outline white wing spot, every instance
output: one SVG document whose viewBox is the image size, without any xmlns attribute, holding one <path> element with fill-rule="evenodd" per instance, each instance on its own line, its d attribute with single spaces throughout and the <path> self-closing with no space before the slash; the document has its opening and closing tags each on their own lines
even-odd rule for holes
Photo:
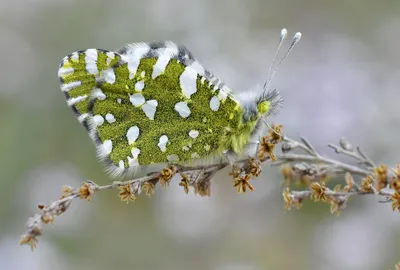
<svg viewBox="0 0 400 270">
<path fill-rule="evenodd" d="M 221 100 L 225 101 L 228 95 L 226 91 L 224 90 L 224 86 L 218 93 L 218 96 Z"/>
<path fill-rule="evenodd" d="M 120 105 L 122 101 L 121 98 L 117 98 L 117 101 Z"/>
<path fill-rule="evenodd" d="M 105 140 L 102 145 L 104 153 L 107 155 L 109 155 L 112 151 L 112 141 L 110 140 Z"/>
<path fill-rule="evenodd" d="M 75 82 L 71 82 L 66 84 L 62 84 L 61 86 L 61 90 L 65 92 L 66 92 L 74 88 L 81 86 L 81 81 L 73 81 Z"/>
<path fill-rule="evenodd" d="M 215 96 L 213 96 L 210 101 L 210 105 L 209 103 L 211 110 L 215 111 L 219 111 L 218 110 L 220 106 L 220 102 L 219 97 Z"/>
<path fill-rule="evenodd" d="M 124 169 L 125 167 L 124 162 L 125 161 L 121 160 L 119 162 L 119 168 Z"/>
<path fill-rule="evenodd" d="M 93 121 L 96 126 L 99 126 L 103 124 L 104 122 L 104 118 L 100 115 L 96 115 L 94 116 L 93 117 Z"/>
<path fill-rule="evenodd" d="M 154 79 L 161 74 L 164 73 L 165 69 L 167 65 L 171 59 L 169 54 L 165 53 L 158 57 L 158 58 L 154 66 L 153 65 L 152 79 Z"/>
<path fill-rule="evenodd" d="M 106 122 L 112 123 L 116 121 L 116 120 L 113 114 L 107 113 L 105 117 L 105 119 L 108 121 Z"/>
<path fill-rule="evenodd" d="M 162 135 L 159 140 L 158 146 L 162 152 L 165 152 L 166 150 L 166 146 L 168 141 L 168 137 L 166 135 Z"/>
<path fill-rule="evenodd" d="M 131 79 L 136 75 L 137 69 L 139 65 L 141 60 L 145 54 L 147 54 L 150 49 L 151 48 L 147 45 L 149 44 L 142 43 L 140 44 L 132 44 L 126 54 L 121 56 L 122 60 L 123 60 L 128 63 L 129 77 Z"/>
<path fill-rule="evenodd" d="M 154 120 L 154 117 L 156 112 L 156 108 L 158 105 L 158 104 L 157 100 L 148 100 L 142 107 L 142 109 L 145 114 L 150 120 Z"/>
<path fill-rule="evenodd" d="M 197 138 L 199 134 L 199 131 L 195 130 L 190 130 L 189 135 L 191 138 Z"/>
<path fill-rule="evenodd" d="M 129 157 L 129 156 L 127 157 L 129 166 L 132 167 L 138 166 L 139 164 L 138 160 L 138 156 L 140 153 L 140 149 L 138 148 L 132 148 L 131 151 L 133 158 Z"/>
<path fill-rule="evenodd" d="M 191 65 L 191 66 L 198 74 L 203 75 L 205 73 L 204 68 L 198 61 L 194 61 Z"/>
<path fill-rule="evenodd" d="M 139 148 L 132 148 L 131 151 L 133 158 L 136 159 L 138 158 L 138 156 L 140 153 L 141 152 Z"/>
<path fill-rule="evenodd" d="M 142 91 L 144 88 L 144 81 L 140 81 L 136 82 L 135 86 L 135 90 L 140 91 Z"/>
<path fill-rule="evenodd" d="M 179 114 L 181 117 L 186 118 L 191 114 L 191 112 L 186 102 L 179 102 L 175 104 L 175 109 Z"/>
<path fill-rule="evenodd" d="M 182 90 L 184 95 L 188 98 L 190 98 L 192 94 L 196 93 L 197 91 L 197 87 L 196 83 L 197 79 L 197 73 L 194 69 L 189 66 L 185 68 L 185 71 L 181 74 L 180 79 L 180 86 Z"/>
<path fill-rule="evenodd" d="M 189 151 L 189 147 L 187 146 L 185 146 L 181 149 L 184 151 Z"/>
<path fill-rule="evenodd" d="M 76 104 L 86 99 L 87 97 L 87 95 L 83 95 L 85 96 L 80 96 L 72 98 L 70 98 L 67 102 L 68 106 L 71 106 Z"/>
<path fill-rule="evenodd" d="M 168 155 L 167 158 L 168 161 L 173 162 L 179 161 L 179 156 L 175 154 L 171 154 L 173 155 Z"/>
<path fill-rule="evenodd" d="M 78 117 L 78 121 L 81 123 L 87 118 L 89 117 L 89 114 L 87 113 L 85 113 L 83 114 Z"/>
<path fill-rule="evenodd" d="M 93 95 L 91 96 L 100 100 L 104 100 L 106 97 L 106 96 L 102 91 L 101 89 L 97 88 L 93 90 L 91 95 Z"/>
<path fill-rule="evenodd" d="M 106 64 L 109 65 L 110 65 L 111 61 L 115 58 L 115 54 L 112 52 L 107 52 L 106 55 L 108 56 L 106 60 Z"/>
<path fill-rule="evenodd" d="M 75 52 L 70 56 L 72 57 L 70 57 L 73 62 L 78 62 L 79 60 L 79 56 L 77 52 Z"/>
<path fill-rule="evenodd" d="M 146 77 L 145 76 L 145 71 L 142 71 L 140 75 L 141 75 L 142 78 Z"/>
<path fill-rule="evenodd" d="M 58 76 L 61 77 L 63 77 L 70 74 L 74 73 L 74 69 L 71 67 L 66 68 L 62 67 L 60 68 L 59 68 L 58 72 Z"/>
<path fill-rule="evenodd" d="M 130 96 L 130 102 L 131 102 L 133 106 L 140 106 L 144 104 L 145 103 L 145 99 L 142 94 L 135 94 L 131 95 L 127 94 Z"/>
<path fill-rule="evenodd" d="M 128 142 L 129 144 L 133 144 L 135 142 L 139 135 L 140 131 L 138 127 L 137 126 L 133 126 L 129 128 L 126 135 L 127 136 Z"/>
<path fill-rule="evenodd" d="M 85 55 L 86 69 L 90 74 L 96 74 L 98 73 L 97 62 L 98 55 L 96 49 L 89 49 L 85 51 Z"/>
<path fill-rule="evenodd" d="M 109 83 L 110 84 L 114 84 L 116 79 L 116 77 L 113 69 L 108 69 L 104 71 L 104 78 L 105 82 Z"/>
</svg>

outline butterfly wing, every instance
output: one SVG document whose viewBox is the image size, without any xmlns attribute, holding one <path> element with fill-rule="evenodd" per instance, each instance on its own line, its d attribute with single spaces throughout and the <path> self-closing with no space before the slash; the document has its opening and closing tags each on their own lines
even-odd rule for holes
<svg viewBox="0 0 400 270">
<path fill-rule="evenodd" d="M 87 108 L 90 95 L 96 84 L 96 77 L 104 70 L 117 63 L 121 58 L 119 54 L 110 51 L 98 49 L 88 49 L 86 50 L 76 51 L 65 57 L 61 62 L 58 71 L 58 75 L 60 82 L 61 89 L 65 96 L 68 104 L 72 109 L 80 122 L 87 127 L 86 120 L 88 116 L 88 108 Z"/>
<path fill-rule="evenodd" d="M 91 87 L 89 106 L 76 107 L 79 114 L 88 113 L 87 123 L 90 135 L 97 147 L 98 156 L 111 176 L 117 177 L 135 174 L 138 169 L 152 164 L 169 163 L 187 164 L 192 161 L 220 154 L 229 143 L 229 133 L 235 131 L 241 120 L 241 108 L 233 98 L 230 89 L 201 65 L 186 48 L 171 42 L 153 43 L 155 44 L 137 43 L 128 45 L 115 53 L 115 58 L 110 63 L 109 68 L 97 61 L 98 74 L 95 78 L 96 83 L 92 82 L 93 76 L 88 74 L 87 66 L 80 76 L 73 79 L 82 81 L 90 76 L 90 83 L 85 83 L 85 88 L 72 88 L 68 93 L 76 89 L 77 95 L 88 95 L 87 90 Z M 64 65 L 64 69 L 70 68 Z"/>
</svg>

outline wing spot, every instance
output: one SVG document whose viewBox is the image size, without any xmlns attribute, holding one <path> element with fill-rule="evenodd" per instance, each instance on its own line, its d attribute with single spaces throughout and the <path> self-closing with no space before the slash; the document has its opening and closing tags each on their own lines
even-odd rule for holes
<svg viewBox="0 0 400 270">
<path fill-rule="evenodd" d="M 192 138 L 197 138 L 199 134 L 199 131 L 195 130 L 190 130 L 189 132 L 189 136 Z"/>
<path fill-rule="evenodd" d="M 130 101 L 132 105 L 137 107 L 143 105 L 145 103 L 145 99 L 143 95 L 141 94 L 135 94 L 131 95 L 127 94 L 130 96 Z"/>
<path fill-rule="evenodd" d="M 215 96 L 213 96 L 210 101 L 210 107 L 212 111 L 218 111 L 220 106 L 220 102 L 219 97 Z"/>
<path fill-rule="evenodd" d="M 81 81 L 73 81 L 75 82 L 71 82 L 66 84 L 62 84 L 61 86 L 61 90 L 65 92 L 67 92 L 74 88 L 76 88 L 82 85 Z"/>
<path fill-rule="evenodd" d="M 175 104 L 175 109 L 179 114 L 181 117 L 186 118 L 191 114 L 191 112 L 186 102 L 179 102 Z"/>
<path fill-rule="evenodd" d="M 97 115 L 93 116 L 93 121 L 96 126 L 101 126 L 104 122 L 104 118 L 100 115 Z"/>
<path fill-rule="evenodd" d="M 197 79 L 197 74 L 198 74 L 194 69 L 189 66 L 185 68 L 184 72 L 180 75 L 180 86 L 185 97 L 190 98 L 192 94 L 196 93 L 197 91 L 197 87 L 196 83 Z"/>
<path fill-rule="evenodd" d="M 97 62 L 98 57 L 97 50 L 95 49 L 88 49 L 83 53 L 85 54 L 86 70 L 91 74 L 96 74 L 98 73 Z"/>
<path fill-rule="evenodd" d="M 86 99 L 87 97 L 87 95 L 83 95 L 85 96 L 79 96 L 72 98 L 67 101 L 68 106 L 72 106 Z"/>
<path fill-rule="evenodd" d="M 171 59 L 171 57 L 167 51 L 165 53 L 159 56 L 154 66 L 153 65 L 152 79 L 153 79 L 157 78 L 160 74 L 164 73 L 166 67 Z"/>
<path fill-rule="evenodd" d="M 114 123 L 116 120 L 113 114 L 107 113 L 105 117 L 108 123 Z"/>
<path fill-rule="evenodd" d="M 109 83 L 110 84 L 114 84 L 116 79 L 116 76 L 113 69 L 109 69 L 105 71 L 104 72 L 104 78 L 105 82 Z"/>
<path fill-rule="evenodd" d="M 110 65 L 112 60 L 115 58 L 115 54 L 112 52 L 107 52 L 106 55 L 107 55 L 106 64 L 109 65 Z"/>
<path fill-rule="evenodd" d="M 158 146 L 162 152 L 165 152 L 166 150 L 166 146 L 168 141 L 168 137 L 166 135 L 162 135 L 159 140 Z"/>
<path fill-rule="evenodd" d="M 150 120 L 154 120 L 154 118 L 158 104 L 157 100 L 148 100 L 142 107 L 142 109 L 145 114 Z"/>
<path fill-rule="evenodd" d="M 92 93 L 92 97 L 96 98 L 102 101 L 103 100 L 107 97 L 106 96 L 102 91 L 101 89 L 97 88 L 93 90 Z"/>
<path fill-rule="evenodd" d="M 138 157 L 140 153 L 141 152 L 139 148 L 133 148 L 132 147 L 131 152 L 133 158 L 129 157 L 129 156 L 127 157 L 129 166 L 132 167 L 138 166 L 139 164 Z"/>
<path fill-rule="evenodd" d="M 102 145 L 103 150 L 106 155 L 109 155 L 112 151 L 112 141 L 110 140 L 105 140 Z"/>
<path fill-rule="evenodd" d="M 179 161 L 179 156 L 176 154 L 171 154 L 173 155 L 169 155 L 168 154 L 167 159 L 169 162 L 174 162 Z"/>
<path fill-rule="evenodd" d="M 124 169 L 125 167 L 124 161 L 122 160 L 120 160 L 119 163 L 119 168 Z"/>
<path fill-rule="evenodd" d="M 133 144 L 137 139 L 139 135 L 140 131 L 138 127 L 137 126 L 133 126 L 129 128 L 127 132 L 126 136 L 128 140 L 129 145 Z"/>
<path fill-rule="evenodd" d="M 135 86 L 135 90 L 140 91 L 142 91 L 143 90 L 145 85 L 144 86 L 144 81 L 140 81 L 136 82 Z"/>
</svg>

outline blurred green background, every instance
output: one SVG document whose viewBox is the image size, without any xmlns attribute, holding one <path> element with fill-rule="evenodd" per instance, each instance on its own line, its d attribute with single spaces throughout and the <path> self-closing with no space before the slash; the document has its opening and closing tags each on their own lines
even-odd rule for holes
<svg viewBox="0 0 400 270">
<path fill-rule="evenodd" d="M 265 167 L 262 175 L 254 182 L 255 192 L 238 196 L 225 170 L 214 177 L 211 198 L 204 198 L 184 193 L 176 180 L 167 190 L 158 187 L 152 200 L 142 196 L 133 204 L 120 203 L 115 190 L 99 193 L 90 204 L 79 200 L 63 215 L 56 218 L 54 226 L 47 226 L 35 252 L 18 244 L 26 219 L 37 211 L 36 203 L 49 203 L 59 196 L 62 185 L 79 186 L 82 180 L 91 179 L 102 185 L 110 182 L 97 161 L 93 144 L 66 104 L 57 79 L 58 64 L 64 56 L 76 50 L 90 48 L 117 49 L 129 42 L 171 40 L 185 44 L 201 63 L 237 91 L 250 90 L 252 85 L 264 82 L 277 45 L 280 29 L 286 27 L 291 35 L 300 30 L 304 36 L 270 86 L 281 90 L 285 100 L 284 109 L 273 121 L 284 125 L 285 132 L 295 138 L 306 136 L 323 154 L 334 155 L 325 145 L 343 136 L 361 146 L 374 160 L 393 166 L 400 161 L 400 117 L 399 113 L 400 57 L 400 0 L 351 0 L 324 1 L 310 0 L 287 1 L 269 0 L 207 0 L 197 1 L 179 0 L 115 1 L 93 0 L 20 0 L 12 1 L 0 0 L 0 161 L 0 269 L 180 269 L 243 270 L 278 269 L 390 269 L 400 260 L 400 214 L 391 212 L 390 204 L 380 204 L 372 197 L 352 198 L 348 207 L 339 217 L 329 214 L 329 205 L 308 203 L 299 211 L 284 212 L 279 169 Z"/>
</svg>

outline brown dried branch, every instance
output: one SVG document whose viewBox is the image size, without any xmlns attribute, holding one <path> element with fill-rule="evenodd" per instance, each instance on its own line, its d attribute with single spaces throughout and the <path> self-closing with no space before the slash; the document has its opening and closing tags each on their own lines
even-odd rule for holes
<svg viewBox="0 0 400 270">
<path fill-rule="evenodd" d="M 287 211 L 295 206 L 299 208 L 303 200 L 310 197 L 313 201 L 320 201 L 331 204 L 331 213 L 338 213 L 346 207 L 347 202 L 350 197 L 356 195 L 378 195 L 387 198 L 381 202 L 392 202 L 392 210 L 400 210 L 400 166 L 389 172 L 386 165 L 377 166 L 357 147 L 355 152 L 350 143 L 344 140 L 340 140 L 340 146 L 328 145 L 338 153 L 349 156 L 357 160 L 360 166 L 351 165 L 334 159 L 321 156 L 307 139 L 303 138 L 299 142 L 282 135 L 282 126 L 273 126 L 266 135 L 259 142 L 256 158 L 240 160 L 235 163 L 232 169 L 233 185 L 239 193 L 244 193 L 248 190 L 255 190 L 249 180 L 260 175 L 262 162 L 272 165 L 283 165 L 282 172 L 287 187 L 282 191 Z M 62 187 L 62 197 L 48 205 L 39 205 L 40 212 L 34 216 L 28 219 L 26 232 L 21 237 L 20 243 L 30 245 L 33 251 L 37 243 L 37 237 L 41 235 L 45 224 L 52 223 L 56 216 L 60 215 L 68 209 L 74 200 L 78 198 L 90 201 L 95 194 L 101 191 L 111 189 L 119 189 L 119 196 L 121 200 L 127 203 L 135 201 L 136 197 L 142 193 L 149 197 L 154 194 L 155 186 L 159 183 L 167 188 L 174 175 L 178 174 L 182 177 L 179 184 L 187 194 L 190 187 L 194 187 L 194 193 L 203 196 L 211 196 L 211 179 L 216 172 L 228 166 L 229 162 L 217 164 L 191 167 L 179 166 L 168 166 L 160 172 L 154 172 L 143 177 L 121 182 L 115 182 L 109 185 L 100 186 L 91 181 L 84 181 L 79 189 L 68 186 Z M 326 186 L 327 180 L 336 174 L 345 174 L 346 185 L 342 188 L 338 185 L 333 189 Z M 306 184 L 307 189 L 299 191 L 290 191 L 289 185 L 293 182 Z M 282 143 L 282 154 L 275 155 L 274 151 L 279 143 Z M 303 154 L 288 153 L 295 149 L 299 149 L 307 153 Z M 362 180 L 358 184 L 351 175 L 362 177 Z M 389 174 L 393 175 L 389 186 Z"/>
</svg>

